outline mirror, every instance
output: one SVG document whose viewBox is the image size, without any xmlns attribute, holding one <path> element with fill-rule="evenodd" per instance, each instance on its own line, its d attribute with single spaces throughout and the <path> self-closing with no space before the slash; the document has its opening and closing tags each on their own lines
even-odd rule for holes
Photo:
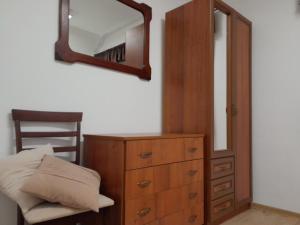
<svg viewBox="0 0 300 225">
<path fill-rule="evenodd" d="M 151 80 L 151 69 L 149 63 L 149 26 L 151 18 L 151 8 L 144 4 L 140 4 L 130 0 L 61 0 L 61 13 L 60 38 L 56 45 L 56 59 L 71 62 L 81 62 L 117 70 L 138 76 L 143 79 Z"/>
<path fill-rule="evenodd" d="M 228 33 L 227 24 L 227 15 L 219 10 L 215 10 L 215 36 L 214 59 L 214 151 L 221 151 L 228 150 L 228 146 L 227 139 L 228 136 L 227 131 L 227 31 Z"/>
</svg>

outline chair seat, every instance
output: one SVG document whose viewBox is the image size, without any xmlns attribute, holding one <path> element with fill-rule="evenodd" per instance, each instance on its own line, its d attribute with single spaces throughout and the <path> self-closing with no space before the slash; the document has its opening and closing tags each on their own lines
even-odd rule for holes
<svg viewBox="0 0 300 225">
<path fill-rule="evenodd" d="M 71 208 L 66 207 L 59 204 L 47 203 L 43 203 L 33 208 L 25 214 L 24 215 L 25 220 L 30 224 L 34 224 L 38 223 L 52 220 L 61 218 L 78 214 L 90 211 L 91 210 L 83 210 Z M 111 199 L 103 195 L 99 195 L 99 208 L 102 208 L 114 205 L 114 201 Z"/>
</svg>

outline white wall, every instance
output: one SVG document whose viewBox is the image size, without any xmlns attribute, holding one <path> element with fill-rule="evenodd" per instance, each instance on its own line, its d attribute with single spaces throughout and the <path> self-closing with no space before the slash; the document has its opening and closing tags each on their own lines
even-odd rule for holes
<svg viewBox="0 0 300 225">
<path fill-rule="evenodd" d="M 72 65 L 54 61 L 54 44 L 58 37 L 58 0 L 30 0 L 26 1 L 12 0 L 0 0 L 0 97 L 0 158 L 14 153 L 12 122 L 10 118 L 10 112 L 12 108 L 43 110 L 84 111 L 83 128 L 83 133 L 117 133 L 160 132 L 161 126 L 162 54 L 163 20 L 165 12 L 188 1 L 186 0 L 151 0 L 143 1 L 153 7 L 153 19 L 151 23 L 151 46 L 150 59 L 152 67 L 152 82 L 142 81 L 135 77 L 112 71 L 87 65 L 76 64 Z M 16 225 L 15 205 L 0 194 L 0 225 Z"/>
<path fill-rule="evenodd" d="M 253 156 L 254 188 L 254 202 L 255 202 L 300 213 L 300 162 L 300 76 L 300 9 L 295 0 L 225 0 L 239 11 L 253 21 Z"/>
</svg>

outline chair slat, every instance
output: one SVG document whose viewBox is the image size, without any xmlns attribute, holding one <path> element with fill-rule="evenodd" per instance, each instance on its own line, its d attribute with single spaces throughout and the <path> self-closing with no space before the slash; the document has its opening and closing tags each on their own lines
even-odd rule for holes
<svg viewBox="0 0 300 225">
<path fill-rule="evenodd" d="M 76 152 L 77 149 L 76 146 L 67 146 L 63 147 L 53 147 L 53 149 L 55 153 L 70 152 Z M 29 148 L 22 148 L 22 152 L 24 150 L 31 150 L 35 148 L 33 147 Z"/>
<path fill-rule="evenodd" d="M 78 133 L 77 131 L 68 131 L 66 132 L 21 132 L 21 137 L 24 138 L 38 138 L 55 137 L 76 137 Z"/>
<path fill-rule="evenodd" d="M 56 151 L 56 153 L 63 152 L 76 152 L 77 149 L 76 146 L 67 146 L 65 147 L 53 147 L 55 153 Z"/>
<path fill-rule="evenodd" d="M 46 122 L 81 122 L 82 120 L 82 113 L 80 112 L 56 112 L 38 111 L 20 110 L 14 109 L 13 108 L 12 113 L 13 120 L 17 121 Z"/>
</svg>

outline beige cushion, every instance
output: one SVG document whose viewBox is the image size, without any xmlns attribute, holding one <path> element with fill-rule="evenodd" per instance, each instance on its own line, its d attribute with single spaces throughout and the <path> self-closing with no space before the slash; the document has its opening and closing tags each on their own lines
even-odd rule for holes
<svg viewBox="0 0 300 225">
<path fill-rule="evenodd" d="M 59 203 L 67 207 L 92 210 L 98 213 L 99 209 L 98 199 L 100 184 L 100 177 L 97 172 L 74 164 L 52 156 L 45 156 L 40 166 L 34 175 L 26 182 L 22 188 L 22 190 L 35 196 L 46 200 L 52 203 Z"/>
<path fill-rule="evenodd" d="M 88 210 L 83 210 L 71 208 L 66 207 L 59 204 L 47 203 L 42 203 L 42 204 L 35 207 L 25 214 L 24 215 L 25 219 L 29 224 L 33 224 L 47 221 L 61 218 L 74 215 L 85 212 L 90 211 Z M 98 195 L 98 208 L 102 208 L 114 205 L 114 201 L 113 200 L 102 195 Z"/>
<path fill-rule="evenodd" d="M 0 160 L 0 191 L 2 192 L 14 201 L 18 203 L 24 214 L 33 207 L 44 201 L 40 199 L 23 192 L 20 189 L 23 185 L 34 173 L 40 164 L 45 154 L 53 154 L 53 148 L 49 145 L 47 146 L 43 146 L 32 150 L 24 151 L 12 156 L 10 156 L 5 159 Z"/>
</svg>

